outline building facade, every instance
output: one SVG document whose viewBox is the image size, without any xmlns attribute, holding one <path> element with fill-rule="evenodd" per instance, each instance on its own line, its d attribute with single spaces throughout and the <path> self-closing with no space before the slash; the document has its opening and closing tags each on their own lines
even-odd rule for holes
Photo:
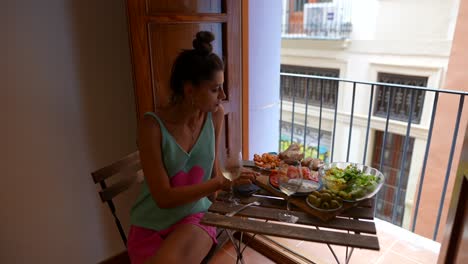
<svg viewBox="0 0 468 264">
<path fill-rule="evenodd" d="M 300 1 L 284 1 L 281 56 L 281 71 L 340 78 L 360 81 L 394 83 L 435 88 L 443 87 L 449 60 L 451 47 L 458 10 L 459 0 L 397 0 L 393 1 L 367 0 L 352 1 L 348 0 Z M 422 168 L 435 93 L 421 92 L 412 93 L 406 89 L 390 89 L 385 86 L 376 86 L 373 94 L 369 140 L 366 150 L 367 119 L 372 86 L 361 84 L 355 86 L 352 135 L 348 154 L 348 140 L 353 93 L 352 83 L 329 81 L 303 84 L 299 78 L 281 76 L 281 138 L 284 142 L 290 139 L 313 148 L 319 142 L 325 148 L 316 150 L 323 157 L 330 158 L 335 106 L 337 111 L 333 160 L 361 162 L 365 150 L 368 154 L 365 163 L 377 168 L 383 163 L 382 171 L 388 178 L 378 198 L 377 217 L 410 229 L 415 205 L 415 197 Z M 379 160 L 388 107 L 391 110 L 384 159 Z M 318 136 L 319 108 L 316 95 L 319 89 L 323 93 L 320 137 Z M 407 122 L 411 112 L 412 124 L 409 139 L 405 142 Z M 426 230 L 435 227 L 420 225 L 415 232 L 428 236 Z M 400 200 L 395 206 L 393 199 L 395 192 L 400 192 Z M 397 177 L 401 177 L 401 189 L 396 188 Z M 308 102 L 308 111 L 305 115 L 305 97 Z M 444 109 L 438 109 L 437 115 L 444 115 Z M 413 99 L 414 103 L 413 111 L 408 107 Z M 430 217 L 430 215 L 419 213 L 419 217 Z M 310 17 L 320 13 L 319 19 Z M 396 215 L 392 220 L 393 210 L 397 210 Z M 405 161 L 401 159 L 405 152 Z M 402 149 L 406 142 L 407 149 Z M 438 204 L 433 207 L 437 210 Z"/>
</svg>

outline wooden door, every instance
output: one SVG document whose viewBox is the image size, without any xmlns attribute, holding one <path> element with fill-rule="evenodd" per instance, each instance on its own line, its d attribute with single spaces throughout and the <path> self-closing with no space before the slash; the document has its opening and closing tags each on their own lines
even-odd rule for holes
<svg viewBox="0 0 468 264">
<path fill-rule="evenodd" d="M 213 44 L 214 51 L 225 61 L 225 80 L 224 87 L 227 97 L 223 104 L 225 111 L 224 126 L 222 137 L 221 152 L 223 156 L 231 152 L 236 153 L 241 150 L 241 122 L 240 118 L 241 86 L 241 14 L 240 1 L 226 0 L 127 0 L 127 7 L 132 54 L 135 93 L 137 110 L 137 118 L 139 123 L 145 111 L 153 111 L 158 107 L 167 104 L 170 96 L 169 81 L 172 64 L 178 53 L 183 49 L 192 49 L 192 41 L 198 31 L 205 30 L 213 32 L 216 38 Z"/>
</svg>

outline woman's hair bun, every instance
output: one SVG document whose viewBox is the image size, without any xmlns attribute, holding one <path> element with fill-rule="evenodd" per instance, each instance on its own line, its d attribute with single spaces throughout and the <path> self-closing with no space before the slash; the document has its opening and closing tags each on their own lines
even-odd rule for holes
<svg viewBox="0 0 468 264">
<path fill-rule="evenodd" d="M 207 31 L 201 31 L 196 34 L 196 38 L 194 39 L 192 44 L 195 51 L 196 51 L 203 55 L 207 55 L 211 53 L 213 49 L 211 43 L 215 38 L 213 34 L 211 32 Z"/>
</svg>

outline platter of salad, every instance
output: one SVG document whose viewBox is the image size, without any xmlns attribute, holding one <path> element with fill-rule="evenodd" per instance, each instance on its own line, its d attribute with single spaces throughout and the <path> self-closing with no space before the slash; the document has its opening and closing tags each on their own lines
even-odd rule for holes
<svg viewBox="0 0 468 264">
<path fill-rule="evenodd" d="M 362 164 L 342 162 L 335 162 L 324 165 L 319 171 L 322 181 L 323 187 L 329 190 L 336 195 L 340 197 L 343 201 L 350 202 L 355 202 L 370 198 L 377 194 L 385 181 L 384 175 L 379 170 Z"/>
</svg>

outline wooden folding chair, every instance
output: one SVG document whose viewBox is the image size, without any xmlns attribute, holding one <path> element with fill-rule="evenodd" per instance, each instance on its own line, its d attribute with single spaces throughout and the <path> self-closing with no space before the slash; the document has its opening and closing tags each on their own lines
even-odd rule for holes
<svg viewBox="0 0 468 264">
<path fill-rule="evenodd" d="M 102 201 L 108 204 L 110 210 L 113 216 L 123 243 L 127 248 L 127 238 L 123 228 L 117 215 L 115 206 L 112 200 L 118 195 L 127 190 L 136 182 L 142 182 L 144 178 L 140 160 L 139 151 L 137 151 L 111 164 L 91 173 L 93 180 L 95 184 L 99 183 L 101 190 L 99 190 L 99 194 Z M 218 229 L 217 237 L 218 243 L 217 245 L 212 247 L 208 254 L 202 262 L 203 263 L 208 263 L 212 256 L 224 245 L 228 238 L 224 230 Z M 120 180 L 108 186 L 107 185 L 106 180 L 111 180 L 109 179 L 115 175 L 121 175 Z M 127 263 L 130 263 L 129 258 Z"/>
<path fill-rule="evenodd" d="M 94 183 L 99 183 L 101 189 L 99 192 L 100 197 L 103 202 L 107 203 L 113 216 L 123 242 L 126 248 L 127 240 L 124 230 L 116 213 L 116 209 L 112 199 L 121 193 L 129 189 L 139 178 L 142 179 L 143 177 L 139 155 L 139 150 L 111 164 L 91 173 Z M 123 177 L 119 181 L 109 186 L 105 181 L 112 177 L 119 174 Z"/>
</svg>

